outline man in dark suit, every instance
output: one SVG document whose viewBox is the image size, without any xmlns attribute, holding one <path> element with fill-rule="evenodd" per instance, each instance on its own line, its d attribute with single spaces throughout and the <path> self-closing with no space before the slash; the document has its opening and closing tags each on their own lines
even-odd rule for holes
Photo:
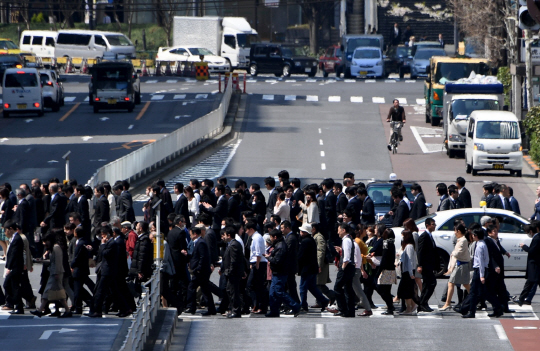
<svg viewBox="0 0 540 351">
<path fill-rule="evenodd" d="M 125 188 L 124 184 L 118 184 L 113 187 L 113 190 L 116 196 L 117 208 L 117 216 L 120 217 L 120 221 L 122 222 L 126 221 L 133 222 L 135 221 L 135 215 L 133 207 L 133 202 L 132 195 Z M 127 185 L 129 188 L 129 183 Z"/>
<path fill-rule="evenodd" d="M 22 299 L 22 292 L 21 285 L 23 277 L 25 264 L 24 259 L 24 242 L 18 232 L 19 228 L 16 222 L 12 220 L 9 220 L 4 224 L 5 236 L 11 240 L 6 256 L 4 289 L 6 290 L 6 294 L 10 303 L 15 309 L 9 313 L 14 314 L 24 314 L 24 305 Z"/>
<path fill-rule="evenodd" d="M 82 307 L 84 284 L 90 273 L 89 266 L 89 260 L 88 251 L 86 247 L 87 243 L 84 238 L 85 232 L 83 226 L 75 227 L 74 235 L 75 239 L 75 247 L 73 259 L 70 263 L 73 278 L 75 299 L 74 303 L 75 309 L 75 314 L 82 314 Z"/>
<path fill-rule="evenodd" d="M 488 225 L 487 230 L 488 236 L 484 240 L 487 247 L 490 259 L 488 269 L 488 273 L 486 281 L 486 288 L 492 291 L 497 297 L 503 309 L 503 313 L 511 313 L 516 311 L 510 311 L 508 305 L 508 299 L 507 290 L 504 279 L 505 279 L 504 270 L 504 259 L 503 255 L 509 257 L 511 256 L 500 243 L 498 236 L 498 231 L 495 225 Z"/>
<path fill-rule="evenodd" d="M 301 182 L 298 178 L 294 178 L 290 180 L 290 184 L 293 188 L 292 200 L 294 205 L 291 207 L 290 216 L 292 227 L 296 234 L 298 229 L 302 222 L 297 220 L 297 216 L 302 210 L 299 205 L 300 201 L 305 202 L 304 192 L 300 188 Z"/>
<path fill-rule="evenodd" d="M 459 197 L 458 199 L 459 193 L 457 187 L 454 185 L 450 185 L 448 188 L 448 197 L 445 198 L 441 203 L 440 207 L 440 211 L 442 211 L 461 208 L 461 204 L 459 202 Z"/>
<path fill-rule="evenodd" d="M 195 227 L 190 228 L 190 235 L 194 245 L 193 252 L 189 256 L 186 250 L 181 252 L 189 258 L 189 266 L 192 273 L 192 278 L 189 284 L 188 291 L 188 310 L 186 311 L 194 315 L 196 311 L 196 291 L 198 287 L 201 287 L 202 294 L 206 297 L 208 305 L 208 311 L 201 314 L 204 316 L 215 315 L 216 311 L 211 290 L 210 292 L 209 280 L 211 273 L 211 265 L 207 243 L 201 238 L 201 228 Z"/>
<path fill-rule="evenodd" d="M 85 240 L 89 243 L 91 242 L 90 238 L 91 228 L 91 221 L 89 211 L 89 206 L 88 201 L 85 195 L 85 190 L 83 185 L 78 185 L 75 190 L 75 194 L 77 198 L 77 210 L 76 212 L 80 215 L 81 223 L 85 231 Z"/>
<path fill-rule="evenodd" d="M 403 226 L 403 222 L 409 217 L 409 208 L 403 199 L 403 193 L 399 189 L 393 188 L 391 192 L 392 197 L 394 202 L 398 204 L 396 209 L 393 215 L 393 227 L 399 227 Z"/>
<path fill-rule="evenodd" d="M 118 246 L 118 277 L 116 280 L 115 289 L 112 294 L 113 296 L 112 301 L 114 301 L 119 310 L 117 316 L 121 318 L 129 316 L 136 308 L 136 306 L 132 295 L 129 290 L 126 280 L 128 276 L 129 270 L 127 259 L 126 240 L 119 227 L 113 227 L 113 238 Z"/>
<path fill-rule="evenodd" d="M 490 208 L 491 203 L 494 196 L 493 193 L 493 188 L 494 188 L 492 184 L 484 184 L 483 187 L 483 195 L 482 200 L 486 201 L 486 207 Z"/>
<path fill-rule="evenodd" d="M 28 202 L 25 197 L 26 197 L 26 192 L 22 189 L 16 189 L 17 202 L 16 209 L 12 218 L 17 224 L 19 228 L 22 233 L 29 233 L 30 227 L 30 206 Z"/>
<path fill-rule="evenodd" d="M 164 218 L 166 218 L 169 214 L 173 212 L 173 204 L 171 195 L 165 184 L 164 180 L 159 180 L 155 183 L 160 189 L 158 194 L 160 199 L 162 200 L 161 209 L 162 213 L 164 210 L 166 213 Z"/>
<path fill-rule="evenodd" d="M 401 41 L 401 30 L 399 27 L 398 23 L 395 23 L 392 32 L 392 45 L 395 46 L 399 45 Z"/>
<path fill-rule="evenodd" d="M 439 201 L 437 209 L 437 212 L 441 210 L 441 206 L 443 202 L 447 197 L 448 199 L 448 192 L 446 184 L 442 183 L 440 183 L 436 185 L 436 191 L 438 198 L 439 196 Z"/>
<path fill-rule="evenodd" d="M 335 194 L 337 199 L 336 202 L 336 211 L 337 215 L 341 214 L 346 208 L 348 204 L 348 200 L 346 196 L 342 191 L 343 187 L 341 183 L 335 183 L 334 186 L 334 196 Z"/>
<path fill-rule="evenodd" d="M 94 194 L 97 200 L 95 205 L 94 212 L 94 219 L 93 224 L 95 232 L 100 228 L 103 222 L 110 222 L 110 206 L 108 201 L 104 194 L 104 187 L 100 185 L 94 188 Z"/>
<path fill-rule="evenodd" d="M 65 212 L 66 222 L 67 224 L 69 221 L 69 216 L 72 212 L 76 212 L 78 206 L 77 202 L 77 198 L 72 187 L 70 186 L 66 186 L 63 190 L 63 191 L 65 195 L 68 200 Z"/>
<path fill-rule="evenodd" d="M 235 222 L 239 222 L 241 221 L 240 214 L 240 201 L 241 196 L 237 193 L 233 193 L 231 189 L 230 188 L 226 188 L 225 190 L 225 194 L 227 198 L 228 204 L 228 212 L 227 217 L 233 218 Z"/>
<path fill-rule="evenodd" d="M 445 43 L 443 37 L 442 33 L 440 33 L 438 37 L 438 41 L 441 47 L 444 48 Z"/>
<path fill-rule="evenodd" d="M 187 198 L 184 193 L 184 187 L 183 183 L 179 182 L 174 185 L 174 191 L 177 196 L 177 200 L 174 206 L 174 212 L 177 216 L 180 215 L 185 218 L 187 227 L 191 227 L 190 218 L 189 213 L 188 202 Z"/>
<path fill-rule="evenodd" d="M 181 227 L 184 217 L 181 215 L 177 215 L 172 222 L 174 226 L 167 235 L 167 240 L 171 253 L 174 264 L 175 272 L 171 282 L 172 288 L 173 301 L 171 301 L 174 307 L 176 307 L 179 315 L 183 312 L 184 301 L 187 296 L 187 288 L 189 281 L 187 267 L 187 261 L 186 256 L 182 254 L 182 251 L 187 251 L 187 244 L 185 232 Z"/>
<path fill-rule="evenodd" d="M 281 225 L 281 231 L 285 240 L 287 248 L 288 265 L 287 266 L 288 275 L 286 287 L 291 298 L 298 303 L 300 303 L 300 301 L 297 290 L 296 280 L 296 276 L 298 264 L 297 257 L 299 244 L 298 240 L 297 235 L 293 233 L 291 222 L 284 220 Z"/>
<path fill-rule="evenodd" d="M 204 213 L 198 216 L 199 225 L 204 225 L 202 238 L 206 242 L 209 252 L 210 261 L 212 265 L 216 264 L 218 260 L 218 237 L 214 231 L 211 226 L 212 220 L 208 214 Z"/>
<path fill-rule="evenodd" d="M 466 182 L 464 178 L 462 177 L 458 177 L 455 184 L 457 187 L 459 193 L 459 197 L 458 198 L 464 208 L 472 208 L 472 204 L 470 192 L 465 187 Z"/>
<path fill-rule="evenodd" d="M 266 205 L 266 219 L 270 221 L 270 217 L 273 213 L 275 205 L 277 201 L 277 192 L 275 188 L 275 179 L 272 177 L 268 177 L 264 179 L 265 186 L 266 188 L 269 192 L 268 201 Z"/>
<path fill-rule="evenodd" d="M 509 207 L 509 203 L 507 204 L 504 197 L 502 193 L 506 190 L 506 186 L 503 184 L 497 184 L 494 189 L 494 194 L 487 206 L 490 208 L 505 209 L 506 209 L 506 204 Z M 507 209 L 510 210 L 509 208 Z"/>
<path fill-rule="evenodd" d="M 49 211 L 49 215 L 45 218 L 41 224 L 41 227 L 58 228 L 62 228 L 66 221 L 65 215 L 65 211 L 67 206 L 67 198 L 62 194 L 58 192 L 58 184 L 52 182 L 49 186 L 49 191 L 51 195 L 51 202 Z"/>
<path fill-rule="evenodd" d="M 518 214 L 521 214 L 520 211 L 519 203 L 518 203 L 517 199 L 514 198 L 513 193 L 513 188 L 508 186 L 504 195 L 508 201 L 510 205 L 510 210 Z"/>
<path fill-rule="evenodd" d="M 526 282 L 517 302 L 521 307 L 534 286 L 540 283 L 540 235 L 537 233 L 540 231 L 539 222 L 535 221 L 528 225 L 525 226 L 525 231 L 532 240 L 530 246 L 520 243 L 520 247 L 525 251 L 528 252 L 527 258 L 526 275 Z"/>
<path fill-rule="evenodd" d="M 213 218 L 212 227 L 213 231 L 219 231 L 221 228 L 221 223 L 224 217 L 226 218 L 228 211 L 228 202 L 225 196 L 225 190 L 223 185 L 219 184 L 215 187 L 214 193 L 218 199 L 215 209 L 211 204 L 203 202 L 201 208 L 205 212 L 211 214 Z"/>
<path fill-rule="evenodd" d="M 360 222 L 360 212 L 362 211 L 362 207 L 363 203 L 362 202 L 357 196 L 357 191 L 358 187 L 353 186 L 346 188 L 346 193 L 349 197 L 349 201 L 347 206 L 346 209 L 351 209 L 353 214 L 353 220 L 354 224 L 359 224 Z"/>
<path fill-rule="evenodd" d="M 107 226 L 100 228 L 101 238 L 101 244 L 99 248 L 96 270 L 97 278 L 97 282 L 95 290 L 90 313 L 84 314 L 92 318 L 102 318 L 103 306 L 106 297 L 110 294 L 115 294 L 116 289 L 116 280 L 118 275 L 119 253 L 119 248 L 117 243 L 112 237 L 112 229 Z"/>
<path fill-rule="evenodd" d="M 321 183 L 322 189 L 325 194 L 325 205 L 324 212 L 326 220 L 326 233 L 321 233 L 327 238 L 331 238 L 333 236 L 337 222 L 337 213 L 336 209 L 337 203 L 337 198 L 333 191 L 334 185 L 334 180 L 331 178 L 327 178 Z"/>
<path fill-rule="evenodd" d="M 433 293 L 437 284 L 434 271 L 439 268 L 439 259 L 438 250 L 433 237 L 432 234 L 435 230 L 436 226 L 435 220 L 431 218 L 426 218 L 425 225 L 426 230 L 420 235 L 418 242 L 418 266 L 417 271 L 423 276 L 423 285 L 418 308 L 418 312 L 431 312 L 433 311 L 429 306 L 429 300 Z"/>
<path fill-rule="evenodd" d="M 414 201 L 409 215 L 413 220 L 423 217 L 427 215 L 426 201 L 420 185 L 416 183 L 411 186 L 411 192 L 414 197 Z"/>
<path fill-rule="evenodd" d="M 363 225 L 368 225 L 375 224 L 376 220 L 375 219 L 375 210 L 373 201 L 368 195 L 366 188 L 359 188 L 357 192 L 358 193 L 358 197 L 363 203 L 361 212 L 361 216 L 360 220 Z"/>
<path fill-rule="evenodd" d="M 243 277 L 245 277 L 245 262 L 242 244 L 235 239 L 235 229 L 231 227 L 227 227 L 222 235 L 222 240 L 227 243 L 227 247 L 223 256 L 221 267 L 219 272 L 226 277 L 226 286 L 227 296 L 229 301 L 227 318 L 241 318 L 242 306 L 242 302 L 240 288 L 240 283 Z"/>
<path fill-rule="evenodd" d="M 154 248 L 149 236 L 149 224 L 146 222 L 139 222 L 136 229 L 138 237 L 136 242 L 131 264 L 130 275 L 136 278 L 138 283 L 148 281 L 153 274 L 152 267 L 154 252 Z"/>
</svg>

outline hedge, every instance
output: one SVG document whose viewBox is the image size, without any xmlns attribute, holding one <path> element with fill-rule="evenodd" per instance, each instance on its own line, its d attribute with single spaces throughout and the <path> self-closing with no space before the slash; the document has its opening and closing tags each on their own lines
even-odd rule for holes
<svg viewBox="0 0 540 351">
<path fill-rule="evenodd" d="M 540 164 L 540 106 L 536 106 L 530 108 L 523 123 L 530 141 L 529 154 L 533 160 L 538 164 Z"/>
</svg>

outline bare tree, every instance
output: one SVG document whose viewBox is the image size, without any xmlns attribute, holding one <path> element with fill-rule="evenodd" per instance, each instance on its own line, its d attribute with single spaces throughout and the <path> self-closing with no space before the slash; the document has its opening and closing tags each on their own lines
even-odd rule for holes
<svg viewBox="0 0 540 351">
<path fill-rule="evenodd" d="M 158 23 L 163 29 L 166 35 L 167 46 L 171 46 L 171 35 L 173 28 L 174 17 L 179 9 L 181 5 L 177 0 L 154 0 L 154 4 Z"/>
<path fill-rule="evenodd" d="M 319 46 L 319 31 L 322 23 L 324 23 L 326 19 L 333 16 L 334 12 L 334 8 L 337 2 L 331 0 L 326 2 L 322 2 L 319 0 L 296 0 L 296 2 L 301 8 L 303 14 L 308 21 L 309 25 L 310 52 L 313 54 L 317 53 Z"/>
<path fill-rule="evenodd" d="M 131 39 L 132 25 L 134 16 L 135 8 L 135 0 L 124 0 L 124 20 L 127 24 L 128 37 Z"/>
</svg>

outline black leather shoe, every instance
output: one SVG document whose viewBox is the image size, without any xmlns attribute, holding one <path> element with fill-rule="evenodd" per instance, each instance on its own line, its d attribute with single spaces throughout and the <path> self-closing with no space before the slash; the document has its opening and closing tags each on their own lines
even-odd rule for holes
<svg viewBox="0 0 540 351">
<path fill-rule="evenodd" d="M 24 310 L 22 309 L 16 309 L 14 310 L 9 312 L 10 314 L 15 315 L 24 314 Z"/>
<path fill-rule="evenodd" d="M 216 312 L 212 313 L 208 312 L 205 312 L 201 313 L 201 316 L 209 316 L 216 315 Z"/>
<path fill-rule="evenodd" d="M 339 317 L 345 316 L 344 315 L 344 313 L 340 312 L 338 312 L 334 314 L 334 316 Z"/>
<path fill-rule="evenodd" d="M 523 301 L 518 299 L 519 300 L 514 301 L 521 307 L 524 303 Z"/>
<path fill-rule="evenodd" d="M 422 305 L 422 309 L 426 312 L 433 312 L 434 310 L 427 305 L 423 306 Z"/>
<path fill-rule="evenodd" d="M 102 314 L 94 313 L 90 314 L 89 313 L 88 317 L 93 318 L 102 318 Z"/>
<path fill-rule="evenodd" d="M 488 314 L 488 317 L 493 317 L 497 318 L 502 316 L 504 313 L 501 311 L 495 311 L 492 313 Z"/>
<path fill-rule="evenodd" d="M 391 311 L 387 311 L 380 313 L 383 315 L 394 315 L 393 311 L 389 310 Z"/>
<path fill-rule="evenodd" d="M 61 314 L 59 310 L 54 311 L 56 312 L 50 314 L 51 317 L 59 317 Z"/>
<path fill-rule="evenodd" d="M 31 314 L 35 316 L 38 316 L 40 318 L 44 315 L 41 311 L 37 310 L 33 310 L 35 311 L 30 311 Z"/>
<path fill-rule="evenodd" d="M 466 315 L 462 315 L 462 318 L 470 318 L 474 319 L 475 317 L 475 315 L 467 314 Z"/>
<path fill-rule="evenodd" d="M 77 315 L 81 315 L 83 314 L 83 310 L 81 309 L 74 309 L 76 310 L 72 313 Z"/>
<path fill-rule="evenodd" d="M 456 306 L 452 308 L 454 309 L 453 310 L 458 313 L 462 313 L 461 310 L 461 308 L 459 308 Z"/>
<path fill-rule="evenodd" d="M 69 318 L 73 317 L 73 315 L 71 311 L 67 312 L 65 312 L 61 315 L 57 318 Z"/>
<path fill-rule="evenodd" d="M 234 318 L 241 318 L 241 315 L 234 313 L 228 313 L 226 317 L 231 319 Z"/>
<path fill-rule="evenodd" d="M 50 315 L 52 313 L 50 309 L 48 307 L 41 313 L 45 316 L 46 315 Z"/>
<path fill-rule="evenodd" d="M 506 313 L 515 313 L 516 311 L 511 309 L 507 309 L 502 312 Z"/>
</svg>

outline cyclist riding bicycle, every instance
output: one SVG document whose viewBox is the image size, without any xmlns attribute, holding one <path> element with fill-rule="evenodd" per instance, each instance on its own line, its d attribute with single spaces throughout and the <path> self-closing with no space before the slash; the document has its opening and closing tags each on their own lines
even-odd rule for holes
<svg viewBox="0 0 540 351">
<path fill-rule="evenodd" d="M 397 122 L 406 123 L 406 118 L 405 111 L 403 107 L 399 105 L 399 101 L 395 98 L 393 101 L 393 107 L 391 107 L 387 117 L 387 122 L 390 122 L 390 127 L 391 129 L 390 134 L 390 138 L 388 146 L 388 150 L 391 150 L 391 140 L 393 132 L 394 123 Z M 401 132 L 401 128 L 399 128 L 399 140 L 402 141 L 403 139 Z"/>
</svg>

